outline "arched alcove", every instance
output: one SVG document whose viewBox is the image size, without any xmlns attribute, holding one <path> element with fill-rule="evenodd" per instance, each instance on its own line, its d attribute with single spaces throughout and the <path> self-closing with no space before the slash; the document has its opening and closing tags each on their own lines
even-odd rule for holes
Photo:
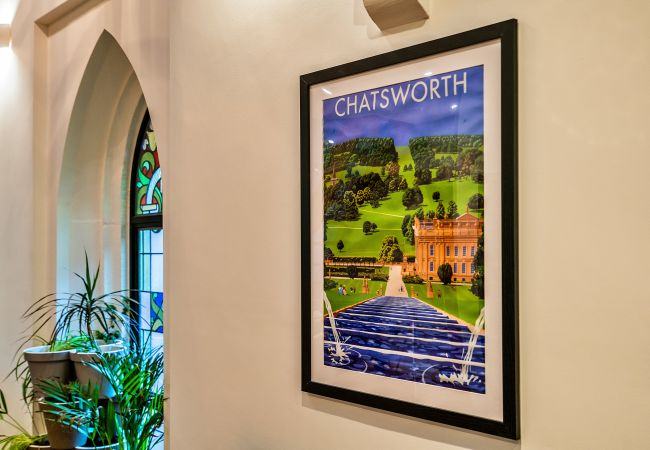
<svg viewBox="0 0 650 450">
<path fill-rule="evenodd" d="M 99 38 L 85 69 L 73 107 L 66 138 L 59 186 L 57 214 L 57 290 L 65 292 L 75 285 L 73 272 L 83 269 L 84 250 L 93 264 L 101 262 L 103 269 L 100 289 L 108 290 L 128 288 L 128 252 L 127 248 L 128 234 L 127 220 L 129 183 L 131 163 L 140 124 L 147 108 L 142 89 L 135 72 L 125 53 L 112 35 L 104 30 Z"/>
</svg>

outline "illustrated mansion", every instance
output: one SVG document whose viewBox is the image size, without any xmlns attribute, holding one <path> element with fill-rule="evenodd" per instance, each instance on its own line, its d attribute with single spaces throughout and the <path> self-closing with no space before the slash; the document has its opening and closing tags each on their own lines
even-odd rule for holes
<svg viewBox="0 0 650 450">
<path fill-rule="evenodd" d="M 437 272 L 439 266 L 445 263 L 449 263 L 453 270 L 452 282 L 470 282 L 475 272 L 473 260 L 478 246 L 478 239 L 483 231 L 483 220 L 472 215 L 467 212 L 455 219 L 427 219 L 421 220 L 416 217 L 414 227 L 416 258 L 415 256 L 414 272 L 424 280 L 440 281 Z"/>
</svg>

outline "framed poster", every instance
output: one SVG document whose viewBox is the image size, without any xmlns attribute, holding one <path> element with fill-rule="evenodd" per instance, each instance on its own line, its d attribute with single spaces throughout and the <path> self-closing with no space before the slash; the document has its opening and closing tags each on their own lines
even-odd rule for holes
<svg viewBox="0 0 650 450">
<path fill-rule="evenodd" d="M 516 20 L 503 22 L 301 76 L 302 300 L 302 391 L 518 440 L 517 229 L 517 99 Z"/>
</svg>

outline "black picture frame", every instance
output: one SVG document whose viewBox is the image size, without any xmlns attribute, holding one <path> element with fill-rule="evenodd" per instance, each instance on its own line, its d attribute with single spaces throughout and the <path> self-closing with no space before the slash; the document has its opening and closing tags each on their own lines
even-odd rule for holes
<svg viewBox="0 0 650 450">
<path fill-rule="evenodd" d="M 515 440 L 520 438 L 519 411 L 518 329 L 518 280 L 517 157 L 517 21 L 513 19 L 483 27 L 304 75 L 300 76 L 301 206 L 301 269 L 302 381 L 302 391 L 418 418 Z M 314 381 L 312 374 L 312 247 L 313 242 L 311 192 L 311 143 L 310 88 L 315 85 L 376 70 L 497 40 L 500 42 L 500 106 L 501 178 L 500 183 L 501 205 L 501 323 L 502 353 L 501 357 L 502 383 L 502 420 L 498 421 L 373 394 Z"/>
</svg>

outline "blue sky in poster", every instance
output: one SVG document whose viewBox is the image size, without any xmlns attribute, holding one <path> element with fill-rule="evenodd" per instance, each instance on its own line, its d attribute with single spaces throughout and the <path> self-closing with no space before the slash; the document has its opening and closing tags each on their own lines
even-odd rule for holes
<svg viewBox="0 0 650 450">
<path fill-rule="evenodd" d="M 394 139 L 397 146 L 407 145 L 410 138 L 421 136 L 468 134 L 483 134 L 483 65 L 451 72 L 433 75 L 392 85 L 378 87 L 325 100 L 323 129 L 325 141 L 336 143 L 359 137 L 390 137 Z"/>
</svg>

